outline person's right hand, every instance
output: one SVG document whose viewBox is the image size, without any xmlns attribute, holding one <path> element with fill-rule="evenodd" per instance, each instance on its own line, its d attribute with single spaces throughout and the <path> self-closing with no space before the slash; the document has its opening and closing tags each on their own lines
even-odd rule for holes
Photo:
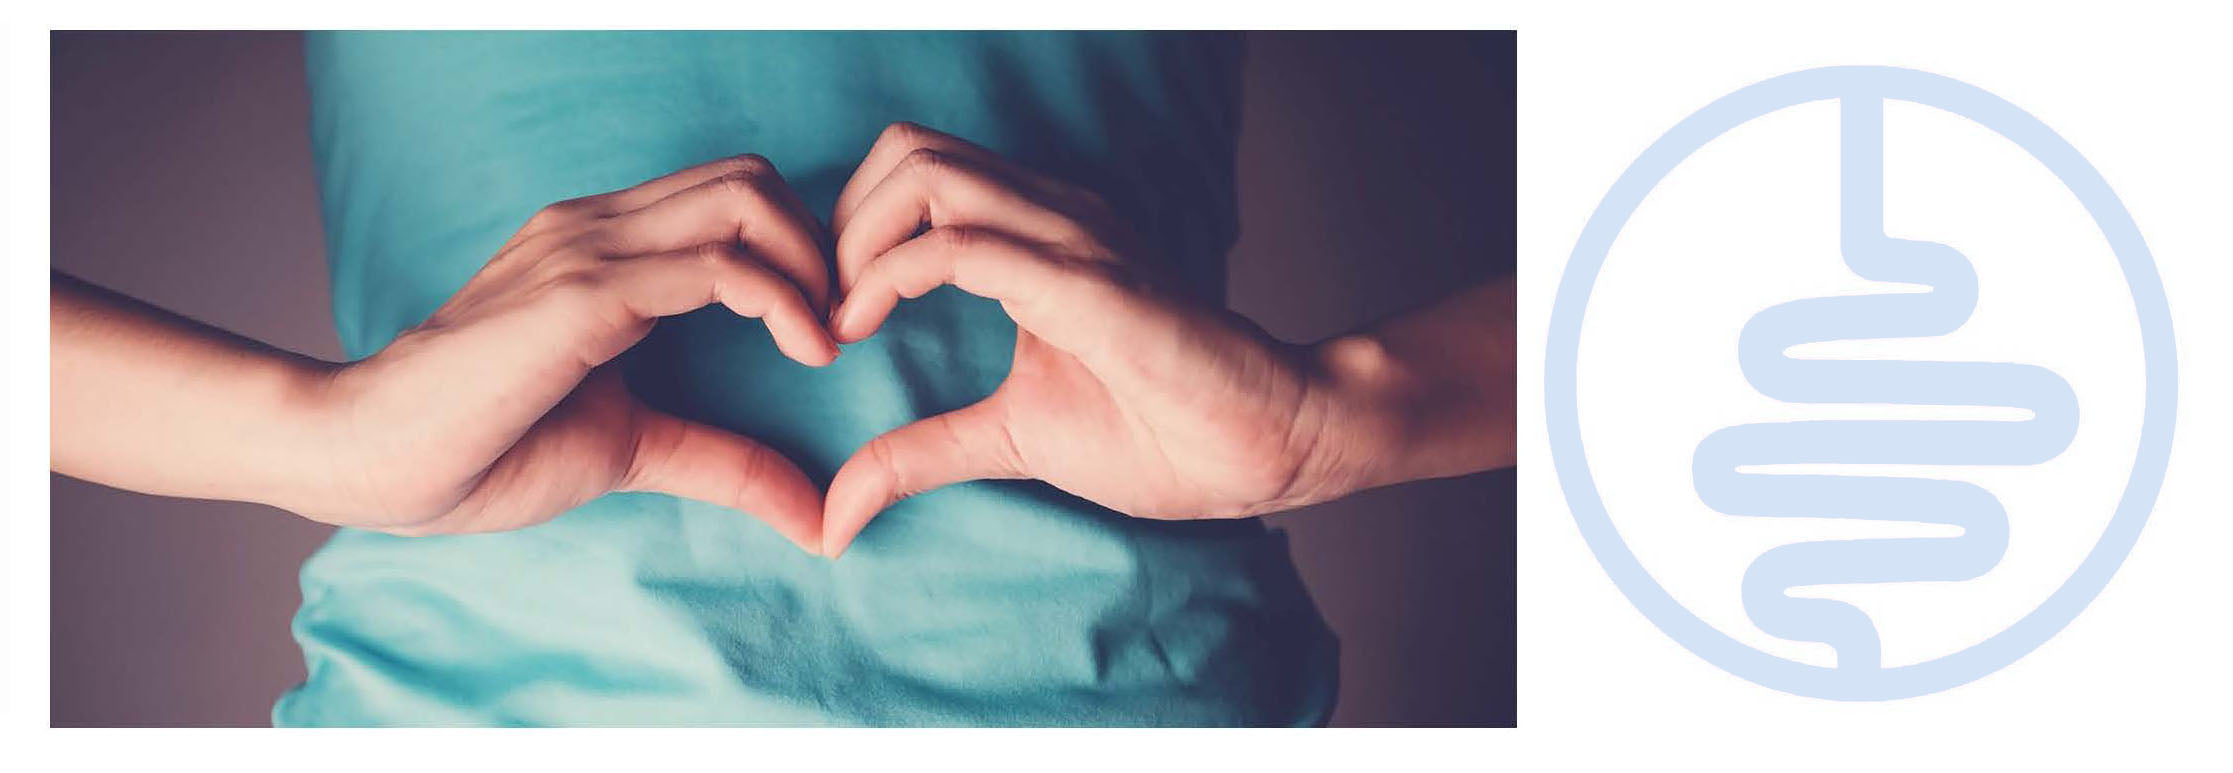
<svg viewBox="0 0 2233 773">
<path fill-rule="evenodd" d="M 838 352 L 820 321 L 830 285 L 821 227 L 766 160 L 746 155 L 691 168 L 621 191 L 554 204 L 536 215 L 454 296 L 428 319 L 369 358 L 334 369 L 319 391 L 322 447 L 337 448 L 315 500 L 289 508 L 323 522 L 405 535 L 494 531 L 532 526 L 609 491 L 656 491 L 732 507 L 762 518 L 804 549 L 819 552 L 822 494 L 792 462 L 751 439 L 653 410 L 633 398 L 608 362 L 645 336 L 658 318 L 720 302 L 736 314 L 763 319 L 782 352 L 807 366 L 825 366 Z"/>
</svg>

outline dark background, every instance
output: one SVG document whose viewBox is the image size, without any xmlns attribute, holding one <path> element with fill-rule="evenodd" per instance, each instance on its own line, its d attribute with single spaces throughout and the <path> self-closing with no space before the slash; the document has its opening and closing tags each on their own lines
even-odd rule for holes
<svg viewBox="0 0 2233 773">
<path fill-rule="evenodd" d="M 1230 305 L 1286 340 L 1316 340 L 1424 302 L 1472 280 L 1512 272 L 1514 241 L 1514 36 L 1509 33 L 1251 33 L 1239 170 L 1242 235 L 1230 261 Z M 292 33 L 55 33 L 53 41 L 52 260 L 56 269 L 247 336 L 320 357 L 337 358 L 307 132 L 300 38 Z M 56 725 L 265 725 L 272 700 L 304 674 L 287 626 L 299 599 L 295 571 L 331 530 L 264 506 L 145 497 L 57 476 L 52 477 L 52 722 Z M 1291 534 L 1297 564 L 1343 647 L 1338 725 L 1510 725 L 1514 723 L 1514 475 L 1508 471 L 1391 487 L 1273 518 Z"/>
</svg>

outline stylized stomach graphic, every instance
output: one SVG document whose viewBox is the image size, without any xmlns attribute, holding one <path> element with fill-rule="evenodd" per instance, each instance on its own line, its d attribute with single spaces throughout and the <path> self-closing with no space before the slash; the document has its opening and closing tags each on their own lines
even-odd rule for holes
<svg viewBox="0 0 2233 773">
<path fill-rule="evenodd" d="M 2009 526 L 2005 510 L 1989 491 L 1968 482 L 1923 478 L 1738 472 L 1740 466 L 1807 464 L 2032 465 L 2054 458 L 2068 448 L 2077 427 L 2077 401 L 2067 381 L 2042 367 L 2007 363 L 1802 359 L 1785 355 L 1792 346 L 1823 341 L 1941 336 L 1954 332 L 1970 318 L 1977 299 L 1977 275 L 1961 253 L 1944 244 L 1888 238 L 1883 231 L 1883 102 L 1879 97 L 1841 99 L 1841 250 L 1847 266 L 1864 279 L 1924 286 L 1926 290 L 1797 300 L 1766 309 L 1747 322 L 1739 340 L 1741 370 L 1751 385 L 1769 398 L 1796 403 L 1986 406 L 2029 410 L 2027 420 L 1824 420 L 1736 425 L 1709 434 L 1694 452 L 1694 486 L 1706 506 L 1737 516 L 1836 518 L 1954 525 L 1963 531 L 1956 537 L 1834 540 L 1785 545 L 1764 552 L 1748 567 L 1741 586 L 1744 609 L 1759 629 L 1781 638 L 1830 644 L 1839 669 L 1881 669 L 1881 643 L 1874 623 L 1861 609 L 1840 601 L 1791 597 L 1787 591 L 1801 586 L 1969 580 L 1997 566 L 2006 549 Z"/>
</svg>

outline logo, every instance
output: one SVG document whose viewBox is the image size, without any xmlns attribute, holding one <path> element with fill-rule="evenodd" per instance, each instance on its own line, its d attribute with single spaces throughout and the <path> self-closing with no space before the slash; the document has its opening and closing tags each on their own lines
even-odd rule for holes
<svg viewBox="0 0 2233 773">
<path fill-rule="evenodd" d="M 1618 587 L 1647 618 L 1684 647 L 1730 673 L 1773 689 L 1831 700 L 1885 700 L 1928 694 L 1968 683 L 2024 657 L 2062 629 L 2102 590 L 2137 540 L 2160 487 L 2170 447 L 2176 396 L 2175 355 L 2166 301 L 2149 252 L 2129 214 L 2101 176 L 2070 144 L 2033 116 L 1986 91 L 1942 76 L 1889 67 L 1832 67 L 1787 74 L 1735 91 L 1683 120 L 1650 146 L 1618 179 L 1582 230 L 1554 301 L 1545 371 L 1546 417 L 1556 471 L 1585 540 Z M 1768 651 L 1685 606 L 1642 562 L 1608 508 L 1605 493 L 1623 481 L 1596 478 L 1586 451 L 1580 383 L 1584 316 L 1613 247 L 1648 196 L 1706 144 L 1780 110 L 1815 103 L 1833 105 L 1837 114 L 1835 244 L 1844 268 L 1859 279 L 1902 285 L 1898 290 L 1790 299 L 1759 311 L 1743 322 L 1733 346 L 1744 383 L 1769 400 L 1796 406 L 1946 406 L 2002 410 L 2021 419 L 1832 417 L 1733 423 L 1703 434 L 1686 460 L 1696 501 L 1722 518 L 1753 522 L 1922 524 L 1931 534 L 1782 541 L 1753 555 L 1730 591 L 1755 634 L 1828 649 L 1827 662 L 1808 662 Z M 2037 466 L 2064 454 L 2081 428 L 2079 395 L 2061 372 L 2025 363 L 1824 357 L 1795 350 L 1837 342 L 1942 337 L 1964 328 L 1979 305 L 1980 276 L 1967 255 L 1949 244 L 1891 237 L 1886 230 L 1885 113 L 1890 103 L 1912 103 L 1964 118 L 2020 149 L 2074 197 L 2112 253 L 2137 314 L 2141 378 L 2136 450 L 2102 531 L 2052 591 L 2004 627 L 1958 649 L 1911 662 L 1889 663 L 1877 621 L 1862 605 L 1801 590 L 1827 587 L 1972 581 L 2001 566 L 2013 531 L 2045 520 L 2012 515 L 1992 490 L 1954 475 L 1911 468 Z M 1712 262 L 1712 250 L 1680 254 L 1683 260 Z M 1701 340 L 1701 352 L 1729 343 Z"/>
</svg>

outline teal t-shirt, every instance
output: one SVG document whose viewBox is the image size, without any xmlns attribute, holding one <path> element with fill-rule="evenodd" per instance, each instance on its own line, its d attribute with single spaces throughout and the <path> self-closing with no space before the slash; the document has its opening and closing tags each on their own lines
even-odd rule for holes
<svg viewBox="0 0 2233 773">
<path fill-rule="evenodd" d="M 295 630 L 309 673 L 273 710 L 278 725 L 741 724 L 1315 724 L 1327 718 L 1334 697 L 1335 643 L 1298 581 L 1282 534 L 1251 521 L 1169 523 L 1128 519 L 1035 481 L 972 482 L 909 499 L 880 516 L 838 562 L 803 554 L 754 518 L 719 506 L 654 494 L 608 495 L 537 527 L 501 534 L 410 539 L 343 529 L 305 565 Z M 1112 34 L 343 33 L 310 35 L 306 45 L 314 140 L 339 336 L 352 357 L 373 353 L 456 291 L 535 210 L 554 201 L 624 187 L 668 171 L 744 151 L 768 156 L 821 215 L 883 126 L 908 119 L 966 137 L 1026 164 L 1098 190 L 1135 223 L 1160 260 L 1206 298 L 1222 298 L 1223 254 L 1233 237 L 1238 45 L 1231 37 Z M 761 438 L 821 480 L 875 434 L 986 396 L 1007 373 L 1016 332 L 996 304 L 945 289 L 902 306 L 876 338 L 847 347 L 834 366 L 814 371 L 780 357 L 761 324 L 714 308 L 666 320 L 622 361 L 632 389 L 654 406 Z"/>
</svg>

